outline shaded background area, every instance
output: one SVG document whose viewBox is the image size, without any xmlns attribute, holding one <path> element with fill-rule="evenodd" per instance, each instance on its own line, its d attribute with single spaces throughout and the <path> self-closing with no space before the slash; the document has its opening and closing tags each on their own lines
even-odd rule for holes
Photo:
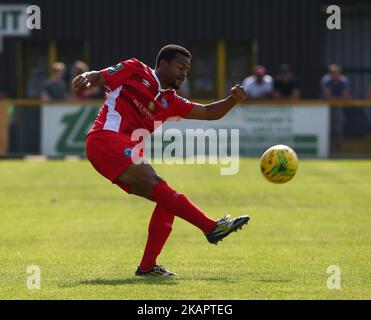
<svg viewBox="0 0 371 320">
<path fill-rule="evenodd" d="M 187 1 L 153 0 L 109 0 L 104 2 L 97 0 L 71 0 L 59 1 L 37 0 L 32 3 L 39 5 L 42 11 L 42 30 L 33 32 L 29 38 L 5 38 L 4 45 L 6 49 L 1 56 L 0 68 L 1 70 L 0 87 L 12 97 L 28 95 L 24 92 L 17 92 L 17 47 L 21 41 L 25 55 L 37 51 L 38 61 L 41 65 L 48 57 L 48 44 L 54 41 L 58 47 L 58 58 L 67 60 L 76 59 L 79 55 L 88 59 L 92 68 L 102 68 L 134 55 L 153 67 L 156 54 L 161 46 L 170 43 L 180 43 L 190 48 L 202 46 L 207 50 L 214 51 L 216 43 L 220 40 L 241 45 L 253 41 L 256 45 L 256 62 L 266 65 L 269 73 L 276 72 L 279 65 L 284 62 L 290 63 L 303 84 L 303 97 L 318 97 L 318 83 L 322 70 L 321 60 L 322 56 L 321 48 L 325 34 L 325 16 L 321 14 L 321 0 L 306 1 L 236 0 L 232 1 L 220 0 Z M 24 3 L 24 1 L 9 0 L 5 3 Z M 247 70 L 243 70 L 246 75 L 252 70 L 250 64 Z"/>
</svg>

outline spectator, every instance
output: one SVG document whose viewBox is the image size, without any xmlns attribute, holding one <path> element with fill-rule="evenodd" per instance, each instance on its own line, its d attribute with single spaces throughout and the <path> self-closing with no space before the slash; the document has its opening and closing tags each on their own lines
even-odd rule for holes
<svg viewBox="0 0 371 320">
<path fill-rule="evenodd" d="M 268 99 L 272 97 L 273 85 L 273 78 L 269 75 L 266 74 L 266 67 L 259 65 L 255 67 L 254 74 L 244 79 L 243 84 L 244 90 L 248 93 L 250 98 L 255 99 Z"/>
<path fill-rule="evenodd" d="M 27 80 L 26 96 L 29 98 L 39 98 L 41 95 L 44 88 L 44 81 L 48 76 L 48 59 L 44 56 L 39 56 L 36 63 L 31 68 L 29 76 Z"/>
<path fill-rule="evenodd" d="M 340 66 L 335 64 L 328 65 L 328 74 L 323 76 L 320 83 L 322 96 L 325 99 L 347 99 L 351 98 L 349 91 L 349 83 L 347 78 L 342 74 L 342 70 Z M 344 138 L 345 115 L 344 111 L 342 107 L 331 107 L 331 124 L 330 128 L 331 132 L 331 143 L 333 153 L 338 153 L 342 151 L 342 146 Z"/>
<path fill-rule="evenodd" d="M 90 89 L 83 91 L 76 91 L 72 89 L 72 81 L 71 83 L 70 94 L 70 98 L 75 99 L 93 99 L 98 97 L 100 93 L 98 87 L 94 87 Z M 84 73 L 89 71 L 89 67 L 85 62 L 77 60 L 73 65 L 71 69 L 71 79 L 73 79 L 77 76 Z"/>
<path fill-rule="evenodd" d="M 286 64 L 282 64 L 280 70 L 274 81 L 274 88 L 273 97 L 276 99 L 291 99 L 295 100 L 300 98 L 300 91 L 298 83 L 295 78 L 291 72 L 290 66 Z"/>
<path fill-rule="evenodd" d="M 51 75 L 49 79 L 47 79 L 43 86 L 43 89 L 41 94 L 41 98 L 44 102 L 48 102 L 54 100 L 64 100 L 67 96 L 67 87 L 64 78 L 66 70 L 65 64 L 60 62 L 53 63 Z"/>
<path fill-rule="evenodd" d="M 338 65 L 332 64 L 328 66 L 328 74 L 322 77 L 321 81 L 321 85 L 322 95 L 324 99 L 350 99 L 351 97 L 349 90 L 349 84 L 348 80 L 346 76 L 342 75 L 342 68 Z"/>
</svg>

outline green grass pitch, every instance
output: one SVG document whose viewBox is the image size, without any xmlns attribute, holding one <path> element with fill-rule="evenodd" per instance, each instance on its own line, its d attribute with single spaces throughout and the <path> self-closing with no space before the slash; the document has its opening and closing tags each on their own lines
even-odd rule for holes
<svg viewBox="0 0 371 320">
<path fill-rule="evenodd" d="M 239 232 L 232 235 L 216 246 L 209 244 L 201 232 L 191 225 L 177 218 L 171 235 L 158 261 L 179 274 L 175 280 L 135 278 L 134 272 L 141 257 L 146 240 L 147 226 L 154 204 L 146 200 L 128 195 L 96 173 L 86 160 L 77 162 L 50 161 L 44 162 L 0 161 L 0 210 L 1 214 L 0 233 L 0 299 L 248 299 L 371 299 L 371 161 L 300 160 L 297 176 L 289 183 L 282 185 L 271 184 L 260 175 L 258 159 L 241 159 L 239 174 L 232 176 L 219 175 L 220 167 L 213 165 L 164 165 L 155 167 L 171 186 L 187 195 L 210 216 L 221 217 L 225 211 L 234 215 L 249 214 L 251 218 L 249 225 Z M 38 265 L 41 271 L 41 290 L 31 290 L 26 287 L 28 265 Z M 338 265 L 341 271 L 341 288 L 330 290 L 326 285 L 329 276 L 326 272 L 329 265 Z"/>
</svg>

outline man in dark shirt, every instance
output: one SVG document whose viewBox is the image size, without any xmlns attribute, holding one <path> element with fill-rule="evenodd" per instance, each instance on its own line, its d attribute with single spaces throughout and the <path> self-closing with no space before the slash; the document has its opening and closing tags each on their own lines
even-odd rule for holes
<svg viewBox="0 0 371 320">
<path fill-rule="evenodd" d="M 41 95 L 41 99 L 46 102 L 53 100 L 62 100 L 67 98 L 67 87 L 64 78 L 66 67 L 64 63 L 57 62 L 53 64 L 51 77 L 44 82 L 43 90 Z"/>
<path fill-rule="evenodd" d="M 280 67 L 280 71 L 274 81 L 274 91 L 273 95 L 275 99 L 291 99 L 295 100 L 300 98 L 300 91 L 299 86 L 297 81 L 291 72 L 289 65 L 284 64 Z"/>
<path fill-rule="evenodd" d="M 322 77 L 321 82 L 322 95 L 324 99 L 350 99 L 351 97 L 349 90 L 349 83 L 347 77 L 342 74 L 342 69 L 339 65 L 331 64 L 328 68 L 328 73 Z"/>
<path fill-rule="evenodd" d="M 322 77 L 320 84 L 321 86 L 321 94 L 322 98 L 327 100 L 336 99 L 350 99 L 351 97 L 349 90 L 349 83 L 347 77 L 342 74 L 342 69 L 340 65 L 334 64 L 330 64 L 328 67 L 328 73 Z M 331 134 L 331 146 L 332 152 L 336 153 L 340 153 L 342 151 L 342 147 L 344 136 L 344 128 L 346 120 L 345 113 L 343 107 L 331 107 L 331 124 L 330 128 Z"/>
</svg>

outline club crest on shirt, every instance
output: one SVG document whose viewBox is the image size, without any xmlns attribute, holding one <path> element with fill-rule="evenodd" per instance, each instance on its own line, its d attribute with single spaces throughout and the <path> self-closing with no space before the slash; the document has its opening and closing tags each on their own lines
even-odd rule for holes
<svg viewBox="0 0 371 320">
<path fill-rule="evenodd" d="M 169 105 L 168 101 L 164 98 L 162 98 L 161 103 L 162 101 L 162 106 L 165 108 L 167 108 Z"/>
<path fill-rule="evenodd" d="M 155 103 L 152 101 L 148 104 L 148 108 L 150 111 L 154 111 L 155 107 Z"/>
<path fill-rule="evenodd" d="M 130 148 L 125 148 L 123 151 L 123 155 L 126 157 L 131 157 L 132 153 L 132 149 Z"/>
<path fill-rule="evenodd" d="M 122 63 L 120 63 L 107 69 L 108 74 L 110 74 L 111 75 L 120 70 L 124 67 Z"/>
</svg>

